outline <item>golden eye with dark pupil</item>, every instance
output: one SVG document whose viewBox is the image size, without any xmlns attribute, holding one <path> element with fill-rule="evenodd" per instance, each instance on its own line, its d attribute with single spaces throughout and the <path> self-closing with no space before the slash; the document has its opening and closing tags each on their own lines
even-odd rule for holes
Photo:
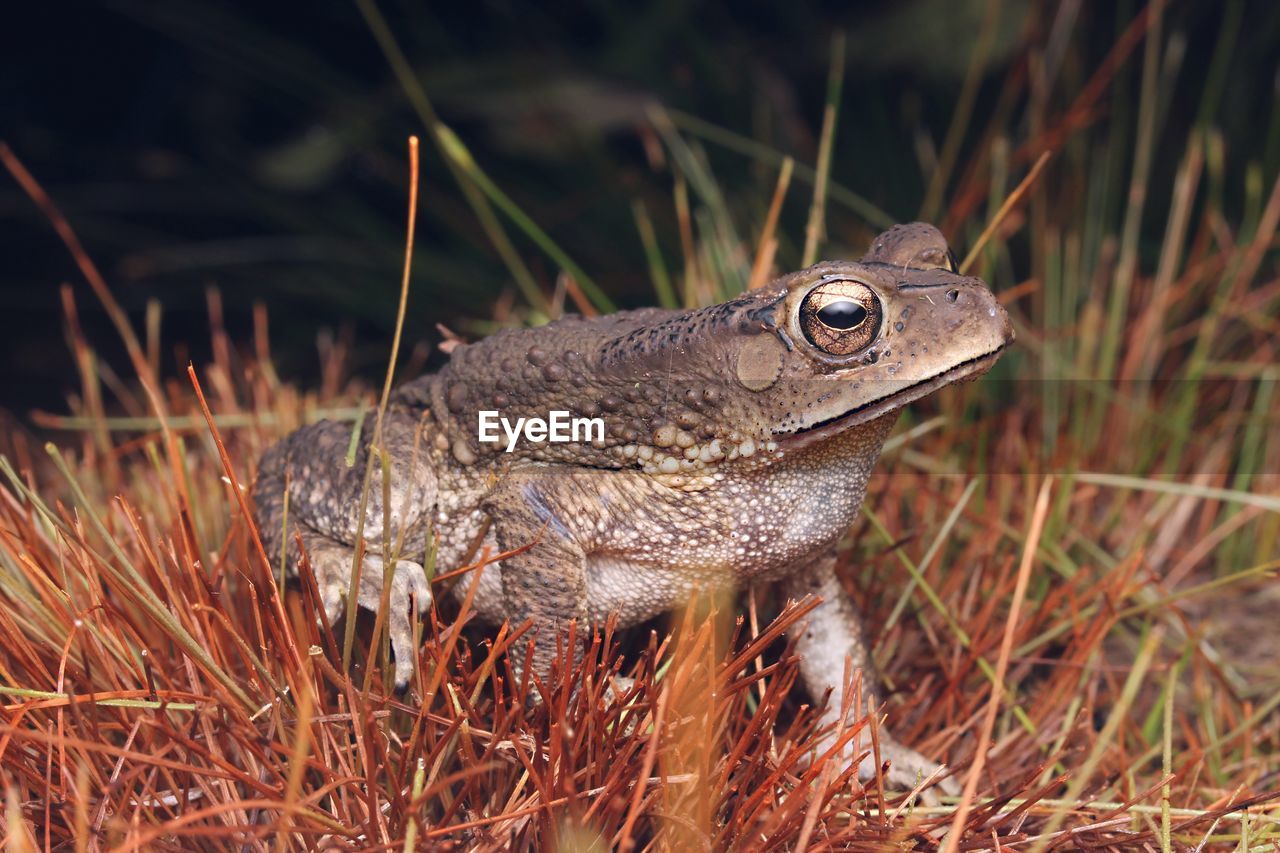
<svg viewBox="0 0 1280 853">
<path fill-rule="evenodd" d="M 796 319 L 799 329 L 810 344 L 827 355 L 840 357 L 853 355 L 864 349 L 876 340 L 881 324 L 883 311 L 878 297 L 870 286 L 861 282 L 849 280 L 833 280 L 820 283 L 803 296 Z"/>
<path fill-rule="evenodd" d="M 818 319 L 831 328 L 841 330 L 849 330 L 864 322 L 867 317 L 867 310 L 859 304 L 846 300 L 842 300 L 827 304 L 817 312 Z"/>
</svg>

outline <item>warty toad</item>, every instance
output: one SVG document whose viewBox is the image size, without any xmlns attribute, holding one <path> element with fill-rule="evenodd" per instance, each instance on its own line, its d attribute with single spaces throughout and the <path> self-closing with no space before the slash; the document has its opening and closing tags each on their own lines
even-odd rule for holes
<svg viewBox="0 0 1280 853">
<path fill-rule="evenodd" d="M 821 597 L 795 639 L 804 683 L 815 699 L 832 689 L 825 720 L 835 721 L 841 708 L 846 655 L 861 672 L 862 708 L 878 708 L 876 681 L 859 617 L 835 573 L 837 542 L 855 520 L 880 449 L 901 407 L 941 387 L 985 372 L 1014 338 L 1007 314 L 981 280 L 960 275 L 943 236 L 932 225 L 898 225 L 877 238 L 861 261 L 825 261 L 719 305 L 688 311 L 644 309 L 595 318 L 569 316 L 542 327 L 506 330 L 456 350 L 441 371 L 404 384 L 391 395 L 380 442 L 389 462 L 388 505 L 379 473 L 368 492 L 358 602 L 365 608 L 380 606 L 385 560 L 393 560 L 388 616 L 398 684 L 408 683 L 414 654 L 410 607 L 428 608 L 431 591 L 419 560 L 432 536 L 438 537 L 437 564 L 442 572 L 465 564 L 487 545 L 494 554 L 525 548 L 482 571 L 473 604 L 487 621 L 534 622 L 533 666 L 544 676 L 569 621 L 596 625 L 615 612 L 624 627 L 680 605 L 701 585 L 778 581 L 790 598 Z M 363 426 L 355 466 L 344 464 L 354 425 L 324 421 L 299 429 L 264 454 L 255 488 L 258 521 L 268 553 L 281 554 L 287 488 L 287 566 L 297 572 L 299 539 L 312 565 L 329 619 L 336 620 L 350 583 L 365 465 L 374 431 L 372 413 Z M 604 421 L 604 435 L 589 443 L 491 443 L 478 441 L 479 412 L 489 410 L 513 421 L 559 410 Z M 892 782 L 908 784 L 937 766 L 885 734 L 880 739 Z M 474 574 L 453 588 L 464 595 Z M 859 770 L 865 777 L 875 772 L 868 759 Z"/>
</svg>

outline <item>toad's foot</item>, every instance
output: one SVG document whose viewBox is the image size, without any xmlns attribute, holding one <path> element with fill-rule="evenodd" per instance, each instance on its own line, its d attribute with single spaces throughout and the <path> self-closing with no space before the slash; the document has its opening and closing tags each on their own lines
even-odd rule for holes
<svg viewBox="0 0 1280 853">
<path fill-rule="evenodd" d="M 417 649 L 412 614 L 422 615 L 429 610 L 432 602 L 432 595 L 424 568 L 421 564 L 406 560 L 397 560 L 392 575 L 391 589 L 388 604 L 390 611 L 388 615 L 389 632 L 394 658 L 395 690 L 400 693 L 406 690 L 413 674 Z M 365 567 L 366 572 L 372 567 L 378 574 L 379 587 L 381 587 L 383 565 L 380 557 L 366 558 Z M 359 605 L 375 610 L 381 604 L 381 588 L 375 603 L 366 603 L 363 587 Z"/>
<path fill-rule="evenodd" d="M 949 775 L 946 765 L 935 762 L 891 738 L 882 730 L 879 736 L 879 753 L 881 761 L 887 767 L 884 773 L 884 782 L 888 787 L 910 791 L 934 777 L 922 793 L 922 801 L 929 805 L 937 805 L 937 792 L 949 796 L 959 796 L 961 789 L 957 780 Z M 842 763 L 853 760 L 864 753 L 858 768 L 858 778 L 864 782 L 870 782 L 877 777 L 877 763 L 867 736 L 863 736 L 848 743 L 839 754 L 831 758 Z M 820 745 L 819 754 L 830 748 L 835 736 L 830 734 Z"/>
<path fill-rule="evenodd" d="M 912 790 L 926 780 L 936 776 L 941 777 L 922 793 L 926 804 L 936 804 L 936 791 L 949 796 L 958 796 L 961 791 L 960 786 L 955 778 L 947 774 L 948 768 L 927 758 L 916 751 L 882 735 L 880 739 L 880 754 L 882 761 L 889 765 L 884 779 L 889 786 Z M 875 778 L 876 769 L 873 755 L 869 755 L 859 767 L 859 778 L 865 781 Z"/>
<path fill-rule="evenodd" d="M 938 806 L 938 793 L 951 797 L 960 797 L 960 784 L 948 774 L 948 768 L 897 742 L 882 732 L 879 736 L 879 756 L 884 766 L 884 787 L 899 790 L 914 790 L 919 784 L 926 784 L 920 795 L 920 801 L 927 806 Z M 866 783 L 876 779 L 876 757 L 866 733 L 848 743 L 829 759 L 841 768 L 861 757 L 858 767 L 858 779 Z M 814 757 L 820 756 L 830 750 L 837 735 L 831 734 L 819 741 Z"/>
<path fill-rule="evenodd" d="M 398 559 L 391 571 L 387 602 L 387 621 L 394 658 L 395 687 L 398 692 L 406 689 L 414 669 L 415 648 L 412 612 L 425 613 L 432 604 L 432 593 L 423 566 L 415 561 Z M 352 548 L 315 537 L 311 542 L 304 539 L 315 573 L 326 617 L 331 627 L 344 612 L 343 604 L 349 592 L 354 553 Z M 361 570 L 358 605 L 375 612 L 381 609 L 387 565 L 381 555 L 365 553 Z"/>
</svg>

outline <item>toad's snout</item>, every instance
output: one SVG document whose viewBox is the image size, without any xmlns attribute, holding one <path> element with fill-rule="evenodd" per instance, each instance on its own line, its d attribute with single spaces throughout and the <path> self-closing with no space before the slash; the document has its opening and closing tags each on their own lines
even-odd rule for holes
<svg viewBox="0 0 1280 853">
<path fill-rule="evenodd" d="M 931 304 L 932 313 L 938 320 L 939 332 L 970 337 L 975 348 L 990 352 L 1000 349 L 1014 341 L 1015 333 L 1008 314 L 994 293 L 982 281 L 970 280 L 929 289 L 926 297 Z"/>
</svg>

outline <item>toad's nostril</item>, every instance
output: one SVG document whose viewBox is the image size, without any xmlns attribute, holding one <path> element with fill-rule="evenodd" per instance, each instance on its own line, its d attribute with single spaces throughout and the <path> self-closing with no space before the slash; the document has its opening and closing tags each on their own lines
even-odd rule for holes
<svg viewBox="0 0 1280 853">
<path fill-rule="evenodd" d="M 953 303 L 957 302 L 959 295 L 959 291 L 955 289 L 951 289 L 946 292 L 946 297 L 949 302 Z"/>
</svg>

